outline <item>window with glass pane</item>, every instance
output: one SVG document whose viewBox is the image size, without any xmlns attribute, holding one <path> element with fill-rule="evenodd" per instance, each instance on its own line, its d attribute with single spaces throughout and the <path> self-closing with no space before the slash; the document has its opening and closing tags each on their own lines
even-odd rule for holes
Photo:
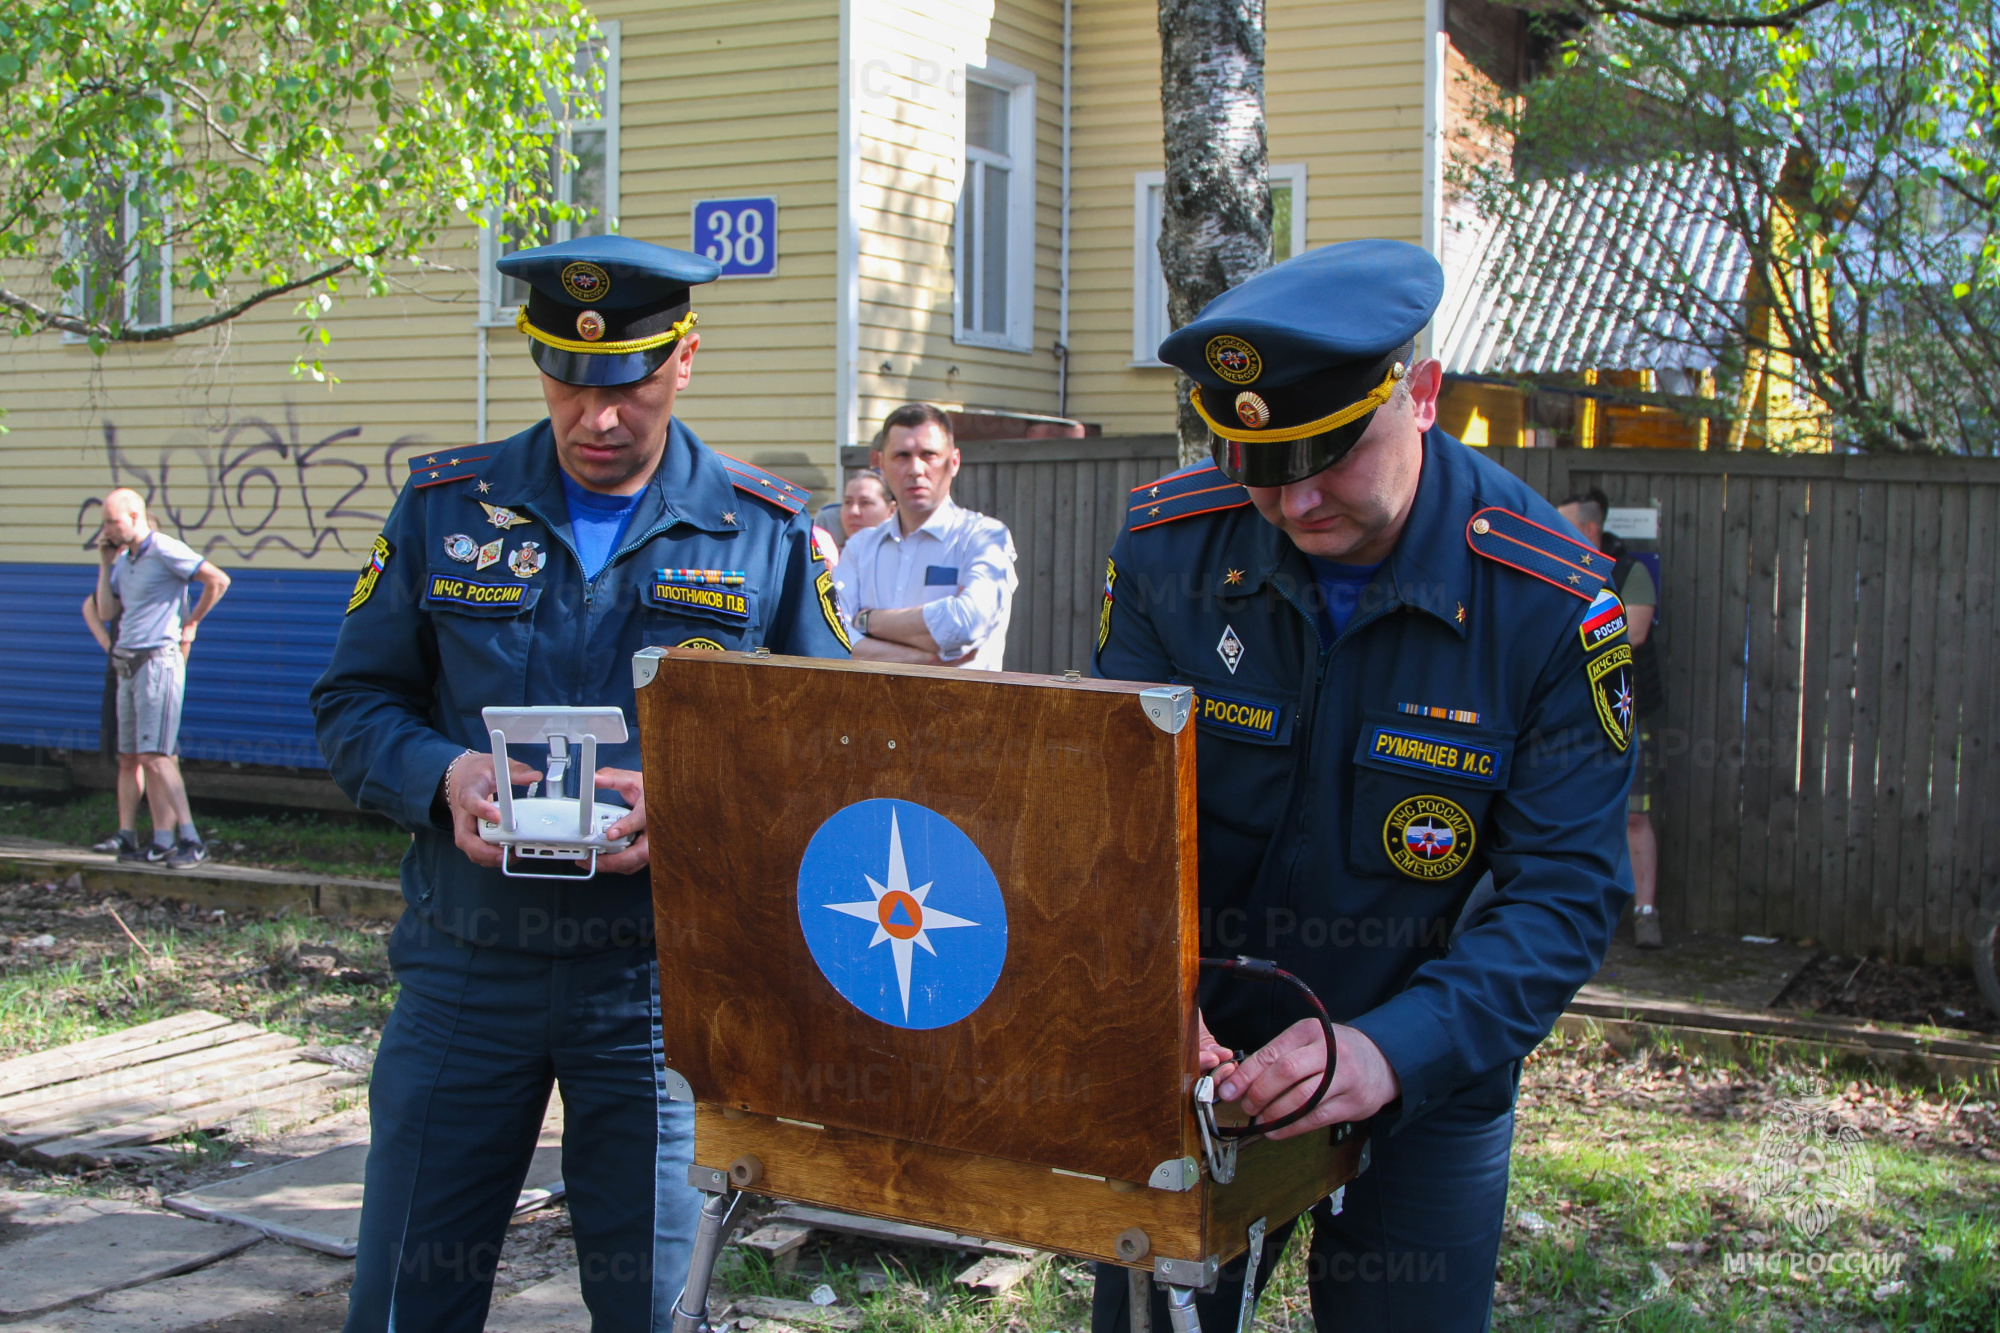
<svg viewBox="0 0 2000 1333">
<path fill-rule="evenodd" d="M 73 312 L 94 323 L 121 323 L 128 327 L 154 327 L 171 321 L 171 259 L 169 249 L 156 237 L 160 210 L 152 192 L 143 180 L 132 183 L 105 181 L 82 201 L 79 224 L 70 234 L 68 243 L 82 262 L 82 279 L 69 301 Z"/>
<path fill-rule="evenodd" d="M 610 233 L 616 213 L 617 24 L 601 23 L 606 37 L 579 52 L 579 62 L 595 64 L 601 73 L 602 90 L 597 101 L 570 106 L 560 126 L 549 135 L 549 161 L 536 193 L 571 207 L 575 216 L 560 219 L 545 210 L 520 223 L 503 221 L 496 208 L 492 236 L 492 259 L 532 246 Z M 490 319 L 511 324 L 514 310 L 528 299 L 528 285 L 517 278 L 495 274 L 488 265 L 487 276 L 494 292 Z M 552 115 L 564 109 L 551 107 Z"/>
<path fill-rule="evenodd" d="M 966 85 L 967 151 L 964 191 L 961 206 L 964 281 L 961 302 L 961 326 L 969 332 L 1005 336 L 1008 330 L 1008 306 L 1012 159 L 1009 149 L 1012 91 L 969 80 Z"/>
<path fill-rule="evenodd" d="M 1172 330 L 1167 311 L 1167 289 L 1157 247 L 1163 220 L 1163 173 L 1146 171 L 1135 176 L 1134 290 L 1133 363 L 1140 365 L 1159 365 L 1156 349 Z M 1268 169 L 1272 208 L 1272 263 L 1284 262 L 1303 249 L 1306 172 L 1302 164 L 1271 164 Z"/>
</svg>

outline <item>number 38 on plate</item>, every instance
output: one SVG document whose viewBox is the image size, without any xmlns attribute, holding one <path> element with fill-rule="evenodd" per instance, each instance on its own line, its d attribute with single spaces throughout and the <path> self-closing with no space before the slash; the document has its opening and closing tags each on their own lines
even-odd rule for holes
<svg viewBox="0 0 2000 1333">
<path fill-rule="evenodd" d="M 720 265 L 722 278 L 775 276 L 777 256 L 777 203 L 774 197 L 701 200 L 693 204 L 693 248 Z"/>
</svg>

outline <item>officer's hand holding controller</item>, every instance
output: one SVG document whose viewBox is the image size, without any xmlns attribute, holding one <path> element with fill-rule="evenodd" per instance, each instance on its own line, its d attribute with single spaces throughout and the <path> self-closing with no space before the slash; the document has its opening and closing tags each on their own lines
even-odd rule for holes
<svg viewBox="0 0 2000 1333">
<path fill-rule="evenodd" d="M 491 754 L 468 750 L 449 765 L 441 785 L 443 795 L 451 815 L 455 845 L 475 864 L 495 869 L 502 866 L 503 846 L 480 838 L 477 821 L 498 822 L 501 816 L 494 798 L 497 792 Z M 608 839 L 634 838 L 629 848 L 599 857 L 595 866 L 599 873 L 627 874 L 647 866 L 650 846 L 645 835 L 646 819 L 642 774 L 632 770 L 601 767 L 595 771 L 594 787 L 616 791 L 627 803 L 631 811 L 604 830 Z M 542 781 L 543 773 L 510 756 L 509 774 L 512 785 L 523 786 Z"/>
</svg>

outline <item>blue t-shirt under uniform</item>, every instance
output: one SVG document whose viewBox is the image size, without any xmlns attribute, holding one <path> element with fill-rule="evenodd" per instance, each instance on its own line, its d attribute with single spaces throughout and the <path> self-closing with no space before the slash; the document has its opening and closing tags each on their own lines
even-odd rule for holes
<svg viewBox="0 0 2000 1333">
<path fill-rule="evenodd" d="M 612 558 L 644 491 L 627 496 L 604 494 L 584 489 L 564 471 L 561 476 L 570 515 L 572 537 L 586 580 L 594 579 Z"/>
<path fill-rule="evenodd" d="M 1325 624 L 1330 624 L 1334 639 L 1342 635 L 1356 613 L 1363 590 L 1371 583 L 1382 562 L 1364 565 L 1346 564 L 1308 556 L 1323 603 L 1322 619 Z"/>
</svg>

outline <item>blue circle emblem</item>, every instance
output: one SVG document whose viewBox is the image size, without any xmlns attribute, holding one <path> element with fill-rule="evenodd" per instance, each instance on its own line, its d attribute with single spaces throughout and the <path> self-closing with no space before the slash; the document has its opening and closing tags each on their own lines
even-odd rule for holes
<svg viewBox="0 0 2000 1333">
<path fill-rule="evenodd" d="M 827 819 L 811 838 L 799 869 L 798 908 L 803 935 L 818 967 L 835 990 L 864 1013 L 894 1027 L 919 1030 L 942 1028 L 968 1017 L 986 1000 L 1001 974 L 1006 955 L 1007 927 L 1004 901 L 995 874 L 971 839 L 949 820 L 924 806 L 896 799 L 870 799 L 846 807 Z"/>
</svg>

